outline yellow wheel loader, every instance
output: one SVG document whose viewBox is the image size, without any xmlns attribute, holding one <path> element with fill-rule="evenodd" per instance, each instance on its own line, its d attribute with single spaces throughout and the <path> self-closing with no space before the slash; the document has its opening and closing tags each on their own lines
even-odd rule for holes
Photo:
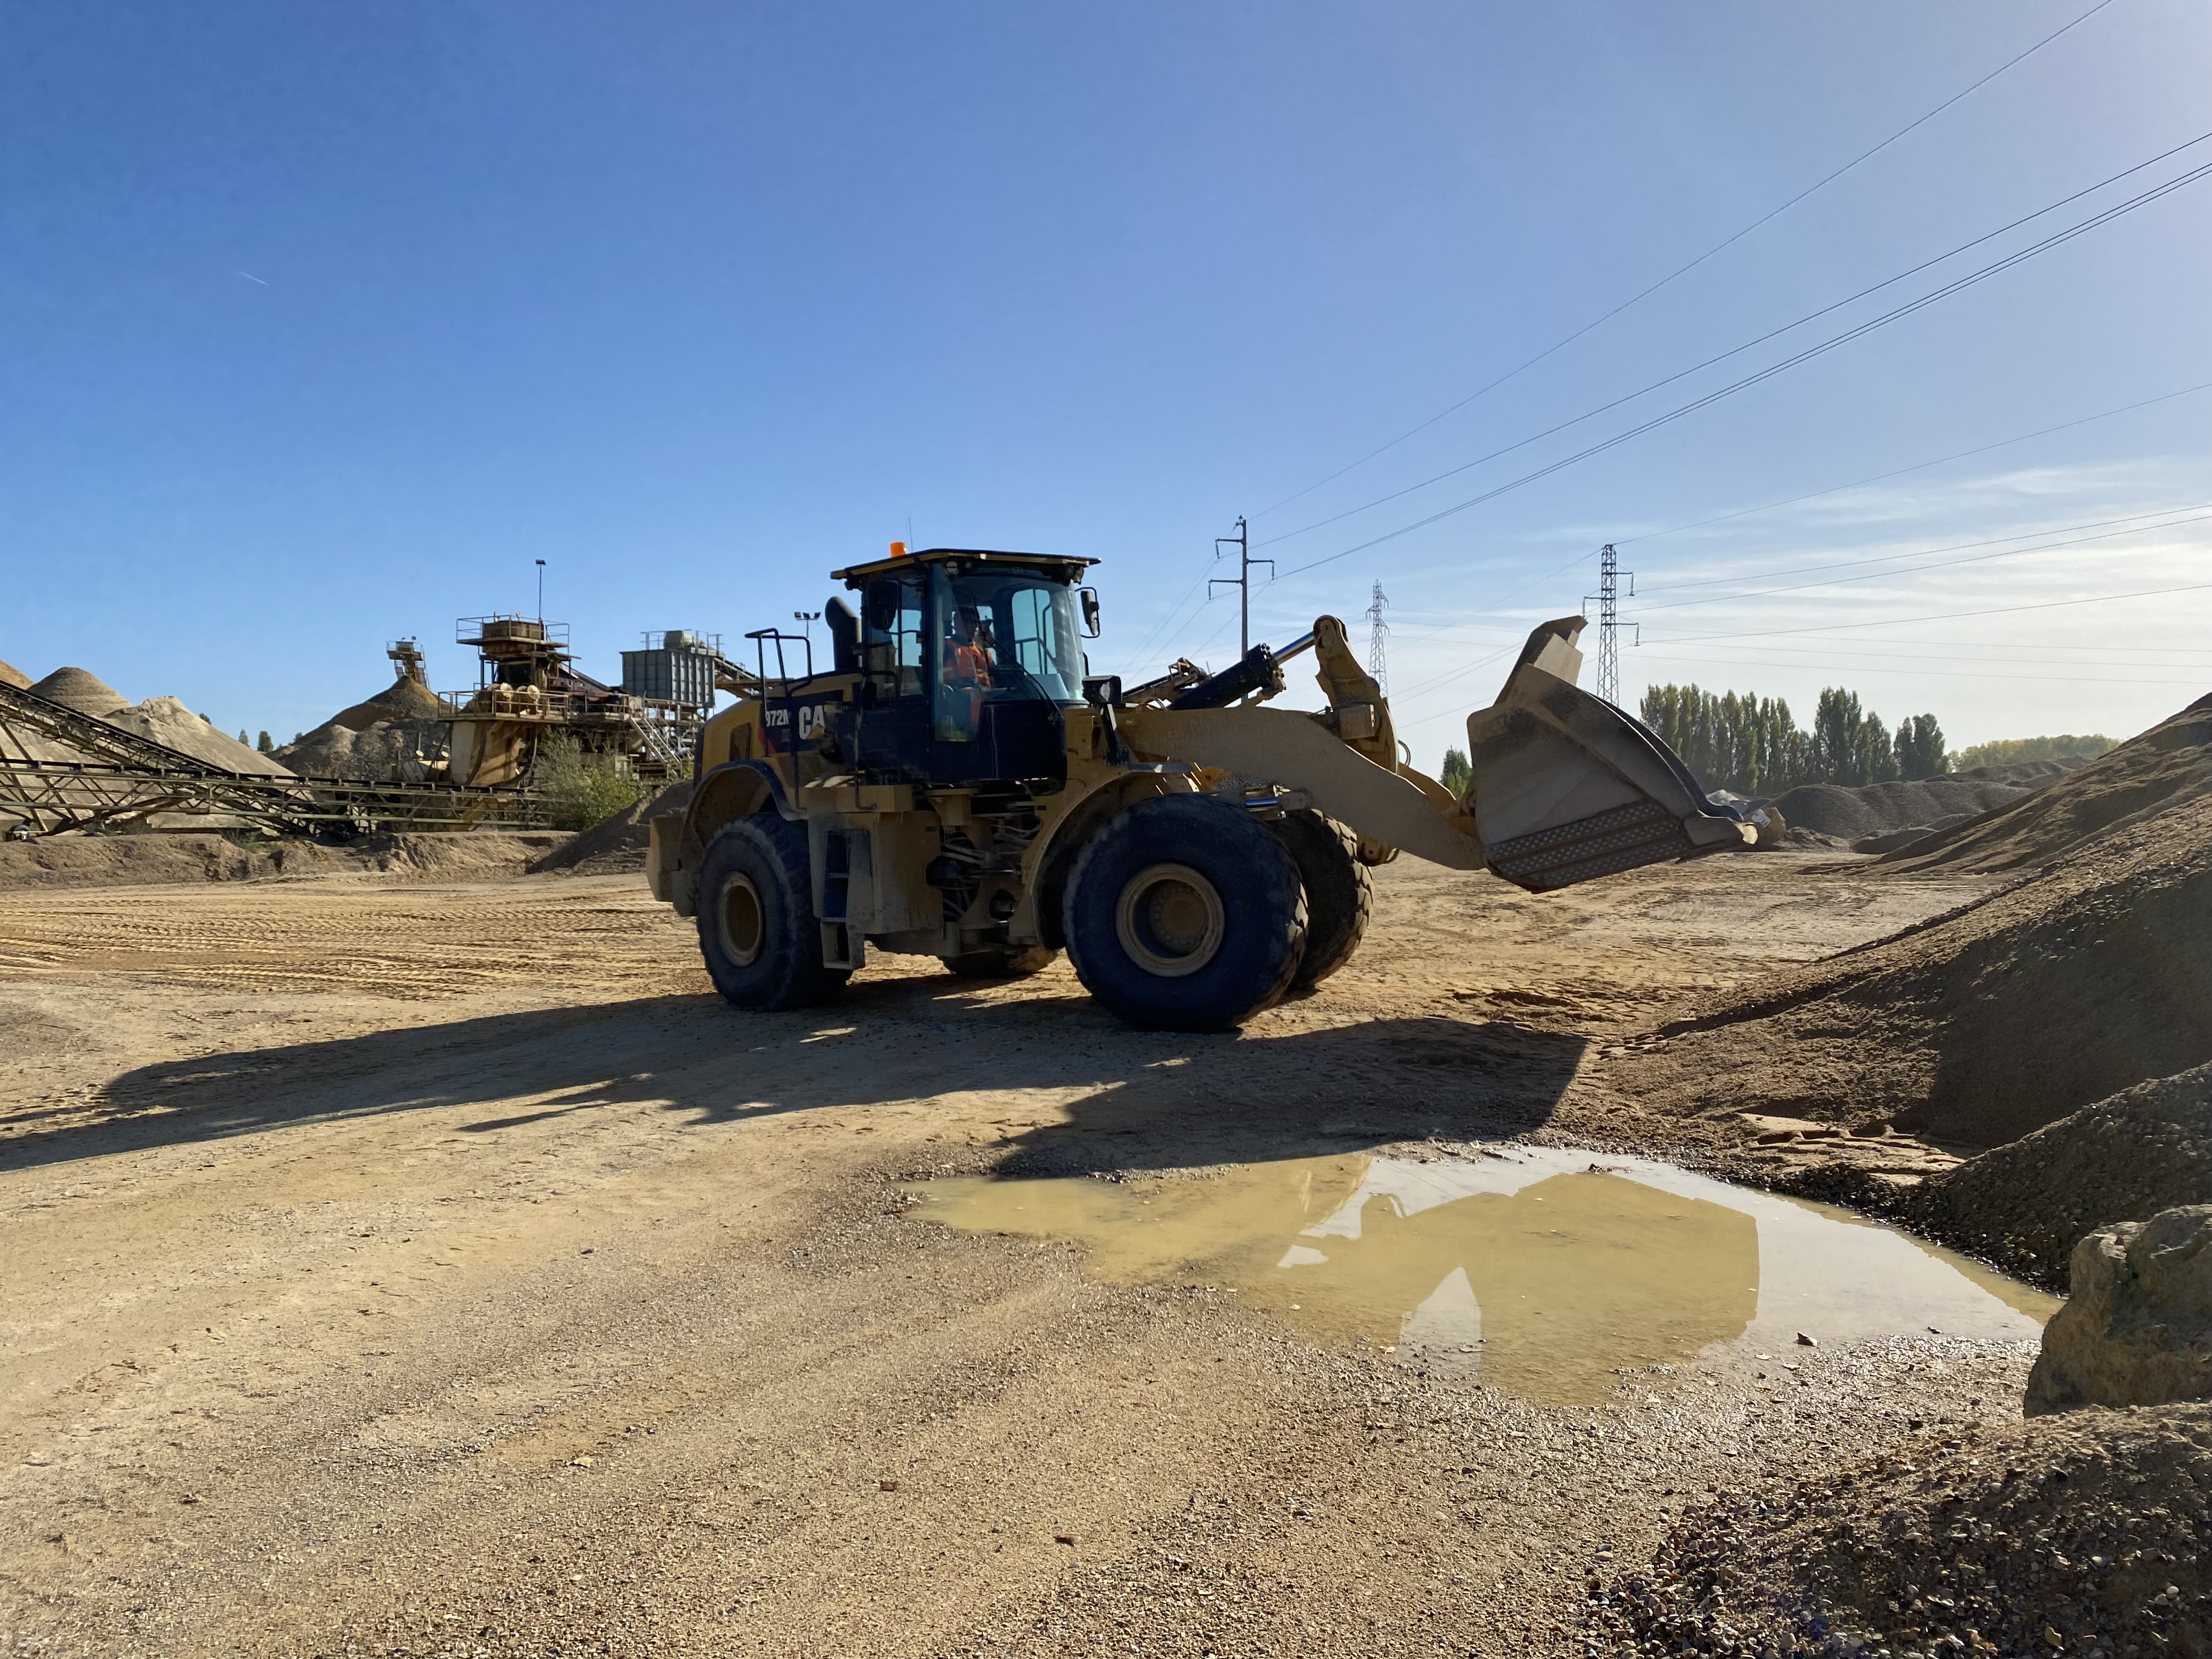
<svg viewBox="0 0 2212 1659">
<path fill-rule="evenodd" d="M 1340 969 L 1358 946 L 1370 915 L 1370 867 L 1403 853 L 1546 891 L 1647 864 L 1747 847 L 1756 830 L 1706 796 L 1670 749 L 1636 720 L 1577 689 L 1579 617 L 1546 623 L 1531 635 L 1495 704 L 1468 721 L 1472 784 L 1459 799 L 1406 762 L 1386 701 L 1330 616 L 1279 653 L 1262 645 L 1212 676 L 1187 662 L 1136 688 L 1087 673 L 1082 641 L 1097 636 L 1099 605 L 1080 557 L 893 544 L 891 556 L 832 574 L 859 598 L 826 603 L 831 661 L 818 672 L 809 639 L 769 629 L 752 634 L 757 667 L 729 684 L 740 699 L 705 726 L 689 806 L 652 819 L 647 876 L 655 896 L 696 921 L 706 968 L 723 995 L 742 1009 L 788 1009 L 830 998 L 875 950 L 939 957 L 952 974 L 988 980 L 1036 974 L 1064 949 L 1089 992 L 1133 1024 L 1184 1030 L 1224 1030 Z M 1283 664 L 1310 650 L 1328 707 L 1315 713 L 1265 708 L 1285 687 Z"/>
</svg>

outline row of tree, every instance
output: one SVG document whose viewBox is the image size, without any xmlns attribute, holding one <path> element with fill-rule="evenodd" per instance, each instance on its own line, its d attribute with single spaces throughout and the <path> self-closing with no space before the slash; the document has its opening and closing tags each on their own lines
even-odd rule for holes
<svg viewBox="0 0 2212 1659">
<path fill-rule="evenodd" d="M 1820 692 L 1810 731 L 1798 728 L 1786 700 L 1735 693 L 1714 694 L 1694 684 L 1649 687 L 1641 701 L 1640 717 L 1677 752 L 1705 785 L 1750 795 L 1773 796 L 1805 783 L 1830 783 L 1852 787 L 1934 776 L 1951 770 L 1942 728 L 1933 714 L 1911 715 L 1893 732 L 1879 716 L 1863 708 L 1858 695 L 1836 687 Z"/>
</svg>

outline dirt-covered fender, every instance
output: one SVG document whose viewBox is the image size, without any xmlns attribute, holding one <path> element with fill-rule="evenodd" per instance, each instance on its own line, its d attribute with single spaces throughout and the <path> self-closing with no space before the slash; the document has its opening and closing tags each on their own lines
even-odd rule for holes
<svg viewBox="0 0 2212 1659">
<path fill-rule="evenodd" d="M 771 809 L 787 821 L 800 818 L 776 769 L 764 760 L 732 762 L 713 769 L 700 781 L 685 811 L 659 815 L 648 822 L 647 884 L 656 899 L 673 904 L 678 915 L 688 918 L 695 914 L 698 877 L 707 848 L 725 825 L 738 818 Z"/>
<path fill-rule="evenodd" d="M 1198 785 L 1188 774 L 1155 770 L 1129 771 L 1116 769 L 1086 782 L 1072 777 L 1065 793 L 1067 799 L 1050 818 L 1024 857 L 1024 885 L 1022 901 L 1010 921 L 1009 935 L 1018 940 L 1035 939 L 1053 949 L 1065 948 L 1060 914 L 1066 881 L 1082 849 L 1094 832 L 1134 801 L 1162 794 L 1198 792 Z"/>
</svg>

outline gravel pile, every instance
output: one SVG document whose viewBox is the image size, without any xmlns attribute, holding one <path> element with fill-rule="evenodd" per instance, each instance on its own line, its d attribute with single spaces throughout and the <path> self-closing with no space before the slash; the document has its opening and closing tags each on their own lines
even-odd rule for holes
<svg viewBox="0 0 2212 1659">
<path fill-rule="evenodd" d="M 372 723 L 362 728 L 349 727 L 335 719 L 276 752 L 276 757 L 301 775 L 377 782 L 419 782 L 433 777 L 435 763 L 447 756 L 450 728 L 442 720 L 413 719 Z"/>
<path fill-rule="evenodd" d="M 2092 1230 L 2118 1222 L 2143 1221 L 2168 1208 L 2212 1202 L 2212 1065 L 2132 1087 L 1928 1180 L 1900 1200 L 1899 1214 L 1928 1235 L 1988 1260 L 2016 1275 L 2063 1291 L 2073 1245 Z"/>
<path fill-rule="evenodd" d="M 2150 729 L 2012 805 L 1951 828 L 1934 840 L 1904 848 L 1889 855 L 1889 861 L 1904 868 L 2000 872 L 2027 868 L 2047 863 L 2115 830 L 2145 822 L 2178 804 L 2212 793 L 2212 695 L 2207 695 Z"/>
<path fill-rule="evenodd" d="M 1645 1106 L 1682 1118 L 1749 1111 L 1870 1130 L 1885 1122 L 1946 1146 L 1994 1148 L 2139 1083 L 2212 1062 L 2212 793 L 2103 839 L 2032 879 L 1893 938 L 1747 984 L 1660 1027 L 1655 1044 L 1618 1062 L 1615 1082 Z"/>
<path fill-rule="evenodd" d="M 532 873 L 602 874 L 643 869 L 649 837 L 648 819 L 663 813 L 681 811 L 690 804 L 694 784 L 688 780 L 677 783 L 578 834 L 560 848 L 532 866 Z"/>
<path fill-rule="evenodd" d="M 175 697 L 156 696 L 135 704 L 86 669 L 65 665 L 28 688 L 33 694 L 222 769 L 249 775 L 289 776 L 285 766 L 222 733 Z M 25 744 L 35 758 L 59 760 L 83 759 L 61 745 L 35 741 Z"/>
<path fill-rule="evenodd" d="M 0 683 L 18 689 L 28 689 L 33 684 L 32 678 L 3 660 L 0 660 Z"/>
<path fill-rule="evenodd" d="M 2212 1646 L 2212 1405 L 2195 1403 L 2121 1412 L 2081 1411 L 1954 1437 L 1910 1457 L 1887 1456 L 1790 1488 L 1721 1500 L 1677 1525 L 1646 1569 L 1592 1580 L 1586 1630 L 1594 1647 L 1620 1654 L 1708 1652 L 1826 1659 L 1883 1652 L 1905 1659 L 1956 1655 L 2203 1655 Z"/>
<path fill-rule="evenodd" d="M 129 700 L 88 671 L 74 665 L 59 668 L 27 687 L 36 696 L 97 718 L 105 718 L 115 710 L 129 706 Z"/>
<path fill-rule="evenodd" d="M 2039 781 L 1942 776 L 1921 781 L 1889 782 L 1856 787 L 1825 784 L 1804 785 L 1786 793 L 1773 802 L 1788 824 L 1849 841 L 1911 827 L 1932 825 L 1941 819 L 1957 819 L 2012 804 L 2040 786 Z"/>
</svg>

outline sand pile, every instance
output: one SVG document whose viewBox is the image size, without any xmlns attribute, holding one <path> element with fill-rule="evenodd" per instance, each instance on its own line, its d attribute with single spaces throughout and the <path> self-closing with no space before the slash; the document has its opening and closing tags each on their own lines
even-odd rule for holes
<svg viewBox="0 0 2212 1659">
<path fill-rule="evenodd" d="M 2212 791 L 2112 830 L 2032 879 L 1897 936 L 1741 988 L 1660 1030 L 1658 1042 L 1615 1063 L 1616 1083 L 1650 1107 L 1681 1115 L 1758 1112 L 1868 1128 L 1887 1120 L 1924 1139 L 1983 1149 L 2004 1143 L 2138 1083 L 2212 1062 Z M 2069 789 L 2092 777 L 2093 765 L 2058 786 Z"/>
<path fill-rule="evenodd" d="M 1992 1261 L 2014 1274 L 2063 1291 L 2072 1247 L 2089 1231 L 2116 1222 L 2143 1221 L 2167 1208 L 2212 1202 L 2212 1066 L 2204 1066 L 2122 1091 L 1934 1177 L 1902 1196 L 1899 1214 L 1924 1233 Z"/>
<path fill-rule="evenodd" d="M 276 757 L 300 775 L 376 782 L 422 782 L 439 775 L 439 764 L 449 756 L 450 730 L 435 695 L 410 677 L 404 675 L 373 696 L 352 705 L 295 742 L 276 749 Z"/>
<path fill-rule="evenodd" d="M 1591 1633 L 1616 1653 L 1721 1652 L 1842 1658 L 1875 1647 L 1905 1654 L 2207 1654 L 2212 1645 L 2212 1405 L 2197 1403 L 2117 1412 L 2081 1411 L 1930 1441 L 1924 1454 L 1841 1473 L 1768 1499 L 1729 1498 L 1683 1520 L 1648 1568 L 1593 1584 Z"/>
<path fill-rule="evenodd" d="M 1941 776 L 1923 781 L 1887 782 L 1857 787 L 1824 784 L 1804 785 L 1786 793 L 1773 802 L 1788 824 L 1849 842 L 1916 826 L 1931 826 L 1942 820 L 1955 821 L 2014 802 L 2041 784 L 2039 780 L 2014 781 L 1996 778 Z"/>
<path fill-rule="evenodd" d="M 410 677 L 403 675 L 383 691 L 337 714 L 329 724 L 358 732 L 377 724 L 440 719 L 441 707 L 435 695 Z"/>
<path fill-rule="evenodd" d="M 164 696 L 124 707 L 103 716 L 108 723 L 222 769 L 252 775 L 280 777 L 291 775 L 288 769 L 270 756 L 260 753 L 216 729 L 178 699 Z"/>
<path fill-rule="evenodd" d="M 2143 821 L 2175 804 L 2212 793 L 2212 696 L 2208 696 L 2025 799 L 1943 832 L 1937 839 L 1895 852 L 1888 860 L 1904 868 L 2002 872 L 2047 862 L 2104 834 Z"/>
<path fill-rule="evenodd" d="M 594 874 L 643 869 L 649 839 L 648 819 L 659 814 L 680 811 L 689 805 L 695 785 L 688 780 L 672 785 L 575 836 L 567 844 L 532 866 L 532 873 Z"/>
<path fill-rule="evenodd" d="M 431 778 L 449 751 L 449 726 L 441 719 L 417 719 L 374 722 L 357 729 L 341 725 L 342 715 L 276 751 L 276 757 L 300 775 L 370 781 L 419 782 Z"/>
<path fill-rule="evenodd" d="M 94 674 L 80 667 L 62 667 L 27 688 L 36 695 L 223 770 L 258 776 L 289 776 L 283 764 L 221 732 L 175 697 L 158 696 L 134 704 Z M 28 757 L 52 761 L 82 761 L 90 758 L 60 744 L 33 738 L 22 744 Z"/>
<path fill-rule="evenodd" d="M 0 684 L 17 689 L 28 689 L 33 684 L 32 678 L 3 660 L 0 660 Z"/>
<path fill-rule="evenodd" d="M 129 706 L 129 700 L 85 669 L 64 665 L 27 688 L 40 697 L 101 719 L 116 710 Z"/>
</svg>

